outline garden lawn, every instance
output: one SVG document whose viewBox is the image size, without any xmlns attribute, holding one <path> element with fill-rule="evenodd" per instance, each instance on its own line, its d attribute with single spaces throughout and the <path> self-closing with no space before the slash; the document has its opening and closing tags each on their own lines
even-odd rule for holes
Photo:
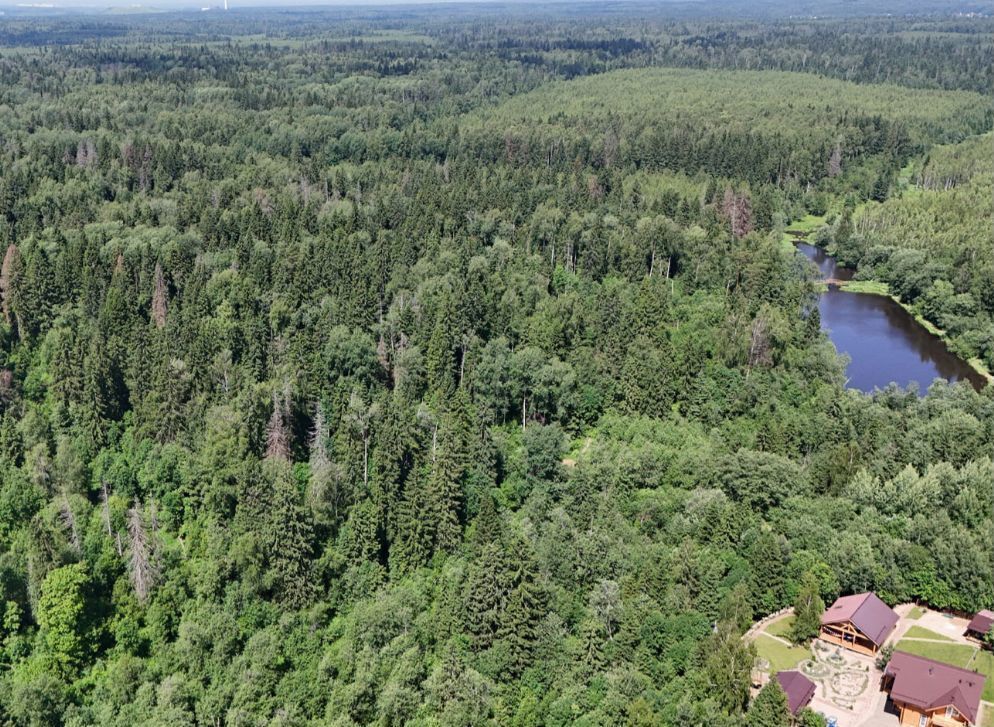
<svg viewBox="0 0 994 727">
<path fill-rule="evenodd" d="M 783 619 L 775 622 L 769 625 L 764 632 L 768 634 L 784 638 L 788 638 L 787 634 L 788 634 L 794 622 L 794 616 L 790 615 Z"/>
<path fill-rule="evenodd" d="M 918 620 L 925 612 L 918 606 L 914 606 L 909 612 L 906 618 L 910 620 Z"/>
<path fill-rule="evenodd" d="M 905 638 L 912 638 L 929 639 L 949 642 L 953 641 L 949 637 L 917 625 L 913 625 L 904 635 Z"/>
<path fill-rule="evenodd" d="M 811 657 L 810 651 L 804 648 L 786 645 L 762 632 L 754 641 L 759 656 L 767 660 L 770 664 L 770 671 L 771 675 L 783 670 L 795 669 L 800 662 Z"/>
<path fill-rule="evenodd" d="M 982 696 L 982 699 L 989 702 L 994 702 L 994 653 L 984 650 L 982 650 L 977 653 L 972 662 L 969 663 L 968 668 L 976 671 L 984 675 L 987 679 Z M 988 707 L 986 714 L 985 724 L 990 727 L 994 727 L 994 707 Z"/>
<path fill-rule="evenodd" d="M 902 651 L 960 667 L 965 667 L 978 649 L 972 646 L 950 643 L 935 643 L 923 641 L 916 641 L 903 639 L 896 645 L 895 650 Z"/>
</svg>

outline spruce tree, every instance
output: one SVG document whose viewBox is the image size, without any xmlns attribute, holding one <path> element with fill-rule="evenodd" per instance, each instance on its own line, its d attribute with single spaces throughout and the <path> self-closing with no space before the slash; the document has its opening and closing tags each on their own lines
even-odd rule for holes
<svg viewBox="0 0 994 727">
<path fill-rule="evenodd" d="M 491 543 L 483 547 L 475 563 L 470 570 L 467 586 L 465 602 L 466 606 L 466 629 L 472 637 L 474 649 L 481 650 L 491 645 L 501 626 L 510 593 L 507 555 L 501 543 Z"/>
<path fill-rule="evenodd" d="M 432 554 L 432 534 L 431 529 L 434 524 L 430 498 L 424 483 L 425 475 L 420 471 L 408 478 L 401 497 L 394 510 L 395 528 L 389 552 L 389 564 L 392 572 L 402 575 L 413 571 L 427 564 Z"/>
<path fill-rule="evenodd" d="M 539 635 L 539 626 L 547 611 L 547 592 L 539 580 L 538 567 L 530 547 L 525 541 L 519 540 L 511 549 L 509 577 L 512 587 L 501 622 L 499 636 L 508 642 L 510 653 L 510 671 L 516 676 L 531 664 Z"/>
<path fill-rule="evenodd" d="M 472 420 L 467 396 L 465 390 L 460 390 L 444 406 L 439 416 L 437 436 L 437 447 L 433 447 L 430 478 L 428 487 L 435 527 L 435 548 L 443 552 L 452 552 L 460 543 L 465 496 L 465 475 L 469 460 L 472 431 Z"/>
<path fill-rule="evenodd" d="M 427 362 L 428 386 L 431 391 L 447 392 L 453 388 L 455 380 L 454 374 L 455 366 L 455 337 L 457 330 L 457 322 L 451 295 L 447 293 L 443 296 L 438 308 L 434 325 L 427 349 Z"/>
<path fill-rule="evenodd" d="M 783 536 L 767 529 L 759 535 L 750 550 L 749 559 L 752 570 L 752 601 L 756 609 L 764 613 L 773 612 L 784 605 L 785 595 L 784 590 L 786 574 L 786 555 Z"/>
<path fill-rule="evenodd" d="M 268 521 L 264 529 L 265 548 L 269 569 L 267 576 L 267 584 L 276 599 L 292 608 L 299 608 L 309 603 L 314 594 L 314 585 L 311 560 L 313 553 L 313 526 L 308 514 L 300 501 L 300 494 L 291 476 L 291 469 L 286 464 L 274 463 L 266 467 L 269 473 L 275 473 L 272 493 L 267 504 Z"/>
<path fill-rule="evenodd" d="M 794 620 L 791 627 L 790 634 L 791 640 L 797 643 L 804 643 L 817 636 L 820 627 L 821 617 L 825 609 L 825 605 L 819 593 L 819 583 L 814 574 L 807 572 L 803 577 L 798 595 L 794 605 Z"/>
<path fill-rule="evenodd" d="M 747 716 L 747 727 L 790 727 L 791 719 L 786 695 L 778 680 L 774 676 L 760 691 L 750 707 Z"/>
</svg>

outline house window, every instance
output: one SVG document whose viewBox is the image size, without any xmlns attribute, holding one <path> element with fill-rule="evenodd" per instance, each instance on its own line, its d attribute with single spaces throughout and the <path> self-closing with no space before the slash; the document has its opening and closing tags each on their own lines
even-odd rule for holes
<svg viewBox="0 0 994 727">
<path fill-rule="evenodd" d="M 951 717 L 955 716 L 956 712 L 955 708 L 951 705 L 950 705 L 946 707 L 945 717 Z"/>
<path fill-rule="evenodd" d="M 927 727 L 928 720 L 928 716 L 924 714 L 923 713 L 920 717 L 919 722 L 919 727 Z"/>
</svg>

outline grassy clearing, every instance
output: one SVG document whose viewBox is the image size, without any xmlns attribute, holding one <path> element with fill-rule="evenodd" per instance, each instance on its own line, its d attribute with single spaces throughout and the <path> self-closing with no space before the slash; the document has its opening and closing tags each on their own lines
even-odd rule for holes
<svg viewBox="0 0 994 727">
<path fill-rule="evenodd" d="M 799 237 L 806 238 L 812 233 L 827 223 L 824 215 L 821 216 L 808 214 L 802 218 L 793 222 L 787 224 L 781 236 L 781 243 L 784 247 L 792 250 L 795 242 Z"/>
<path fill-rule="evenodd" d="M 953 640 L 939 633 L 914 624 L 904 635 L 905 638 L 917 638 L 937 640 L 950 642 Z"/>
<path fill-rule="evenodd" d="M 916 641 L 903 639 L 895 646 L 896 650 L 921 656 L 945 663 L 965 668 L 968 663 L 972 660 L 977 649 L 972 646 L 950 643 L 935 643 L 923 641 Z"/>
<path fill-rule="evenodd" d="M 891 297 L 888 284 L 883 282 L 868 280 L 855 280 L 848 281 L 840 287 L 847 292 L 877 295 Z"/>
<path fill-rule="evenodd" d="M 788 638 L 788 634 L 794 622 L 794 616 L 792 615 L 773 623 L 765 629 L 765 633 L 783 638 Z"/>
<path fill-rule="evenodd" d="M 786 227 L 789 231 L 807 234 L 815 231 L 827 223 L 825 215 L 815 215 L 809 214 L 798 220 L 790 223 Z"/>
<path fill-rule="evenodd" d="M 910 620 L 917 620 L 921 618 L 924 613 L 923 609 L 918 606 L 913 606 L 907 615 L 906 618 Z"/>
<path fill-rule="evenodd" d="M 774 674 L 780 671 L 796 668 L 801 661 L 810 658 L 810 650 L 799 647 L 789 646 L 761 632 L 754 642 L 759 656 L 767 660 L 770 665 L 770 673 Z"/>
</svg>

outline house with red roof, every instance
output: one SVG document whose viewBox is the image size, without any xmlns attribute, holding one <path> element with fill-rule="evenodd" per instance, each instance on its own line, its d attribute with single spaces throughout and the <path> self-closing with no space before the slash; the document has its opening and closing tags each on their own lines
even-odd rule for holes
<svg viewBox="0 0 994 727">
<path fill-rule="evenodd" d="M 874 594 L 868 592 L 838 598 L 821 616 L 820 638 L 827 642 L 834 643 L 856 652 L 869 655 L 876 654 L 893 631 L 899 619 L 898 615 Z"/>
<path fill-rule="evenodd" d="M 787 697 L 788 705 L 791 714 L 795 716 L 810 703 L 815 694 L 816 686 L 813 682 L 798 671 L 778 671 L 776 677 Z"/>
<path fill-rule="evenodd" d="M 982 641 L 986 639 L 987 634 L 991 631 L 992 626 L 994 626 L 994 612 L 987 610 L 982 610 L 975 614 L 967 626 L 967 634 Z"/>
<path fill-rule="evenodd" d="M 901 727 L 973 727 L 977 724 L 985 677 L 975 672 L 907 653 L 898 651 L 893 653 L 884 673 L 884 688 L 889 691 L 892 702 L 899 713 Z"/>
</svg>

